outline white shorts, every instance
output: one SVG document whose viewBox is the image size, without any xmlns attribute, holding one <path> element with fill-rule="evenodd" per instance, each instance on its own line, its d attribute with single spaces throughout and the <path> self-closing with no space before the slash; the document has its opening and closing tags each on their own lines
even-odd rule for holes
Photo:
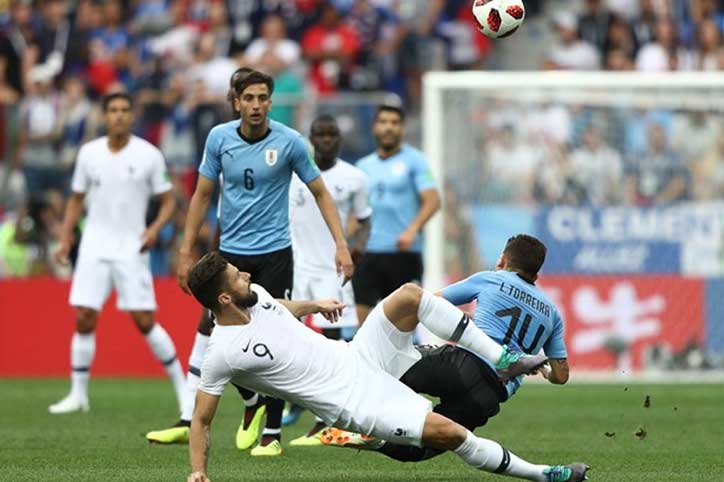
<svg viewBox="0 0 724 482">
<path fill-rule="evenodd" d="M 380 302 L 375 308 L 350 343 L 352 349 L 360 359 L 361 364 L 359 380 L 351 397 L 336 424 L 338 427 L 361 432 L 400 444 L 420 446 L 424 424 L 428 413 L 432 410 L 432 403 L 399 381 L 399 379 L 421 356 L 412 343 L 412 334 L 399 331 L 385 316 Z"/>
<path fill-rule="evenodd" d="M 131 259 L 125 260 L 105 260 L 80 255 L 74 270 L 70 294 L 70 305 L 78 307 L 86 307 L 100 311 L 108 297 L 113 287 L 117 293 L 117 308 L 124 311 L 155 311 L 157 307 L 155 297 L 152 275 L 150 269 L 150 260 L 148 252 Z"/>
<path fill-rule="evenodd" d="M 320 272 L 312 273 L 301 270 L 295 270 L 292 296 L 293 300 L 337 299 L 346 305 L 341 318 L 335 323 L 328 322 L 321 314 L 313 314 L 312 323 L 315 327 L 324 329 L 333 328 L 358 327 L 358 320 L 355 308 L 354 296 L 351 281 L 341 287 L 342 280 L 338 277 L 336 272 Z"/>
</svg>

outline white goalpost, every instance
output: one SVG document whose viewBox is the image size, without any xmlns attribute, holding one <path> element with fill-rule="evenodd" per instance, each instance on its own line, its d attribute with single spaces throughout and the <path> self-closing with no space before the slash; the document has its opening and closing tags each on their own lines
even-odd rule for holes
<svg viewBox="0 0 724 482">
<path fill-rule="evenodd" d="M 586 369 L 629 373 L 656 370 L 705 370 L 722 366 L 724 355 L 724 310 L 719 311 L 713 299 L 724 296 L 724 170 L 724 73 L 694 72 L 664 74 L 589 72 L 428 72 L 423 79 L 423 147 L 442 192 L 443 210 L 426 228 L 424 285 L 434 290 L 480 269 L 491 269 L 508 236 L 531 231 L 550 247 L 540 283 L 566 316 L 569 348 Z"/>
</svg>

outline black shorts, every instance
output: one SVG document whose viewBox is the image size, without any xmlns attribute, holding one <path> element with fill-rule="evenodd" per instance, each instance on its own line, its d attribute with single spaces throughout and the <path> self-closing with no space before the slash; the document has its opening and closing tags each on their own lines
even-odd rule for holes
<svg viewBox="0 0 724 482">
<path fill-rule="evenodd" d="M 410 368 L 400 380 L 416 392 L 440 398 L 440 403 L 434 407 L 434 411 L 466 427 L 471 431 L 486 424 L 488 419 L 499 413 L 501 403 L 507 399 L 508 395 L 507 391 L 493 370 L 477 356 L 463 349 L 449 345 L 439 347 L 423 346 L 417 347 L 423 358 Z"/>
<path fill-rule="evenodd" d="M 292 247 L 261 255 L 238 255 L 220 251 L 222 256 L 241 271 L 250 273 L 252 282 L 260 285 L 264 288 L 275 298 L 281 298 L 290 299 L 293 286 L 293 260 Z M 213 318 L 209 310 L 204 310 L 198 324 L 197 331 L 209 337 L 213 328 Z"/>
<path fill-rule="evenodd" d="M 276 299 L 290 299 L 293 286 L 293 249 L 289 247 L 278 251 L 259 255 L 240 255 L 219 251 L 222 256 L 241 271 L 250 273 L 252 283 L 260 285 L 270 293 Z"/>
<path fill-rule="evenodd" d="M 414 252 L 380 253 L 367 252 L 363 257 L 356 269 L 353 278 L 353 286 L 356 303 L 362 305 L 373 306 L 390 294 L 405 283 L 410 282 L 420 284 L 423 276 L 423 269 L 422 254 Z"/>
</svg>

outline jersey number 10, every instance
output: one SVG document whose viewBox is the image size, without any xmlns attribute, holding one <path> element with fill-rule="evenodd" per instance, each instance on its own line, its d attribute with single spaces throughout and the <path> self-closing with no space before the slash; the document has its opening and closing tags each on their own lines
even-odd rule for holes
<svg viewBox="0 0 724 482">
<path fill-rule="evenodd" d="M 530 327 L 532 320 L 532 316 L 526 312 L 524 319 L 517 336 L 517 342 L 519 346 L 524 352 L 529 353 L 536 347 L 544 331 L 544 326 L 539 325 L 534 338 L 528 347 L 524 346 L 524 341 Z M 510 317 L 511 319 L 509 326 L 504 338 L 503 343 L 505 345 L 509 344 L 515 334 L 522 312 L 521 308 L 516 306 L 501 310 L 494 313 L 499 317 Z"/>
</svg>

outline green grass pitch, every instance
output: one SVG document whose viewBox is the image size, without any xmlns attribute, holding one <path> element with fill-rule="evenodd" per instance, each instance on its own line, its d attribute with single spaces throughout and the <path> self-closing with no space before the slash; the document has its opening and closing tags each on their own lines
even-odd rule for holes
<svg viewBox="0 0 724 482">
<path fill-rule="evenodd" d="M 605 482 L 650 482 L 654 481 L 703 482 L 724 480 L 724 385 L 649 385 L 618 383 L 598 385 L 574 384 L 562 387 L 529 385 L 504 406 L 500 414 L 476 433 L 498 441 L 527 460 L 543 463 L 583 461 L 592 466 L 591 480 Z M 51 417 L 46 407 L 65 394 L 69 382 L 62 380 L 0 380 L 0 480 L 10 482 L 43 481 L 184 481 L 189 472 L 187 446 L 151 446 L 142 438 L 146 430 L 160 428 L 174 421 L 176 410 L 170 385 L 162 380 L 91 380 L 91 413 Z M 226 390 L 213 427 L 210 472 L 212 482 L 285 480 L 306 481 L 436 481 L 511 480 L 473 470 L 451 453 L 420 464 L 401 464 L 376 454 L 336 448 L 287 448 L 284 457 L 260 460 L 234 449 L 234 436 L 243 407 L 234 390 Z M 308 413 L 297 425 L 284 430 L 285 441 L 302 434 L 312 420 Z M 641 427 L 647 433 L 643 439 L 634 435 Z M 643 406 L 647 394 L 650 398 L 650 407 Z"/>
</svg>

